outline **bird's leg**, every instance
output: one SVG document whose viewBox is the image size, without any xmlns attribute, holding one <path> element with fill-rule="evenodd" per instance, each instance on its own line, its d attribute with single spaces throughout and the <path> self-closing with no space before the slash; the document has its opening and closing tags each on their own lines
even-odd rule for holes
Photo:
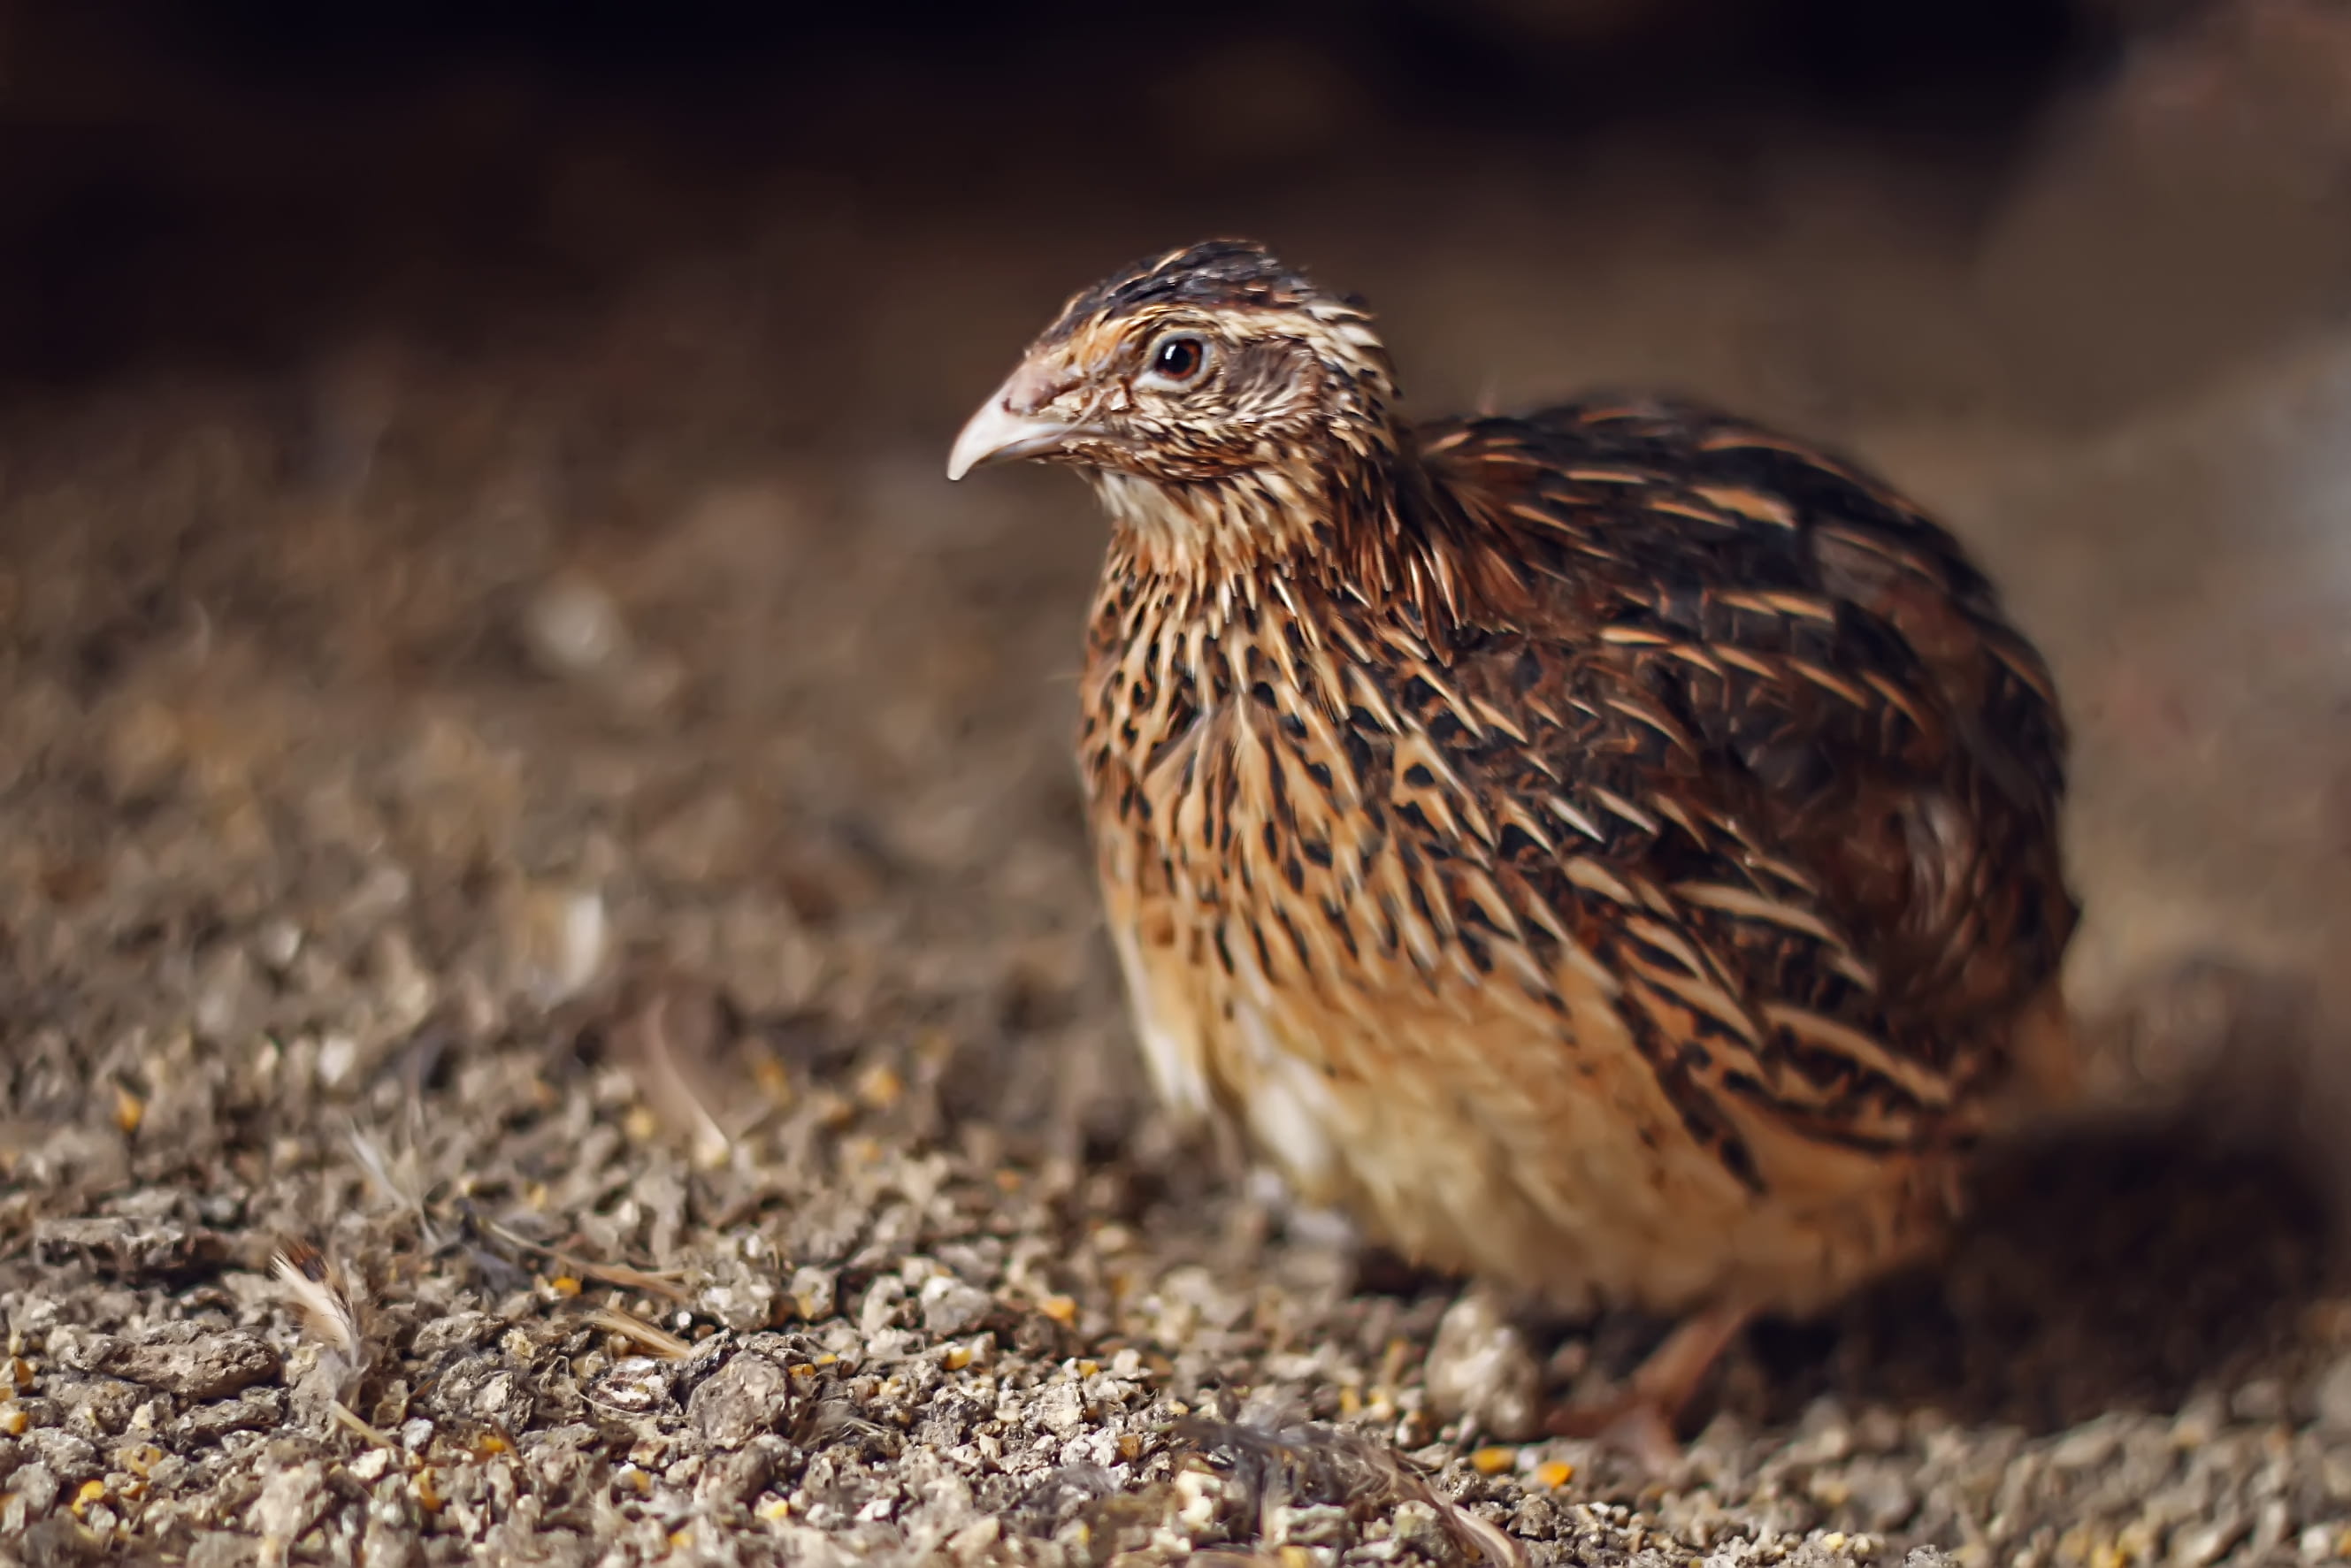
<svg viewBox="0 0 2351 1568">
<path fill-rule="evenodd" d="M 1683 1320 L 1646 1359 L 1618 1393 L 1602 1400 L 1563 1407 L 1553 1414 L 1549 1426 L 1552 1435 L 1593 1438 L 1621 1448 L 1653 1472 L 1671 1469 L 1681 1454 L 1674 1426 L 1712 1366 L 1752 1316 L 1751 1308 L 1724 1305 L 1709 1308 Z"/>
</svg>

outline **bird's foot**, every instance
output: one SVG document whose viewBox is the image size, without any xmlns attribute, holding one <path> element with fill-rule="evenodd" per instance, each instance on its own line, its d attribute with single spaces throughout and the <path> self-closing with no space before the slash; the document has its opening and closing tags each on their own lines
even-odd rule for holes
<svg viewBox="0 0 2351 1568">
<path fill-rule="evenodd" d="M 1654 1475 L 1677 1468 L 1683 1453 L 1674 1426 L 1716 1362 L 1752 1315 L 1745 1307 L 1713 1307 L 1685 1320 L 1651 1353 L 1618 1394 L 1603 1399 L 1562 1407 L 1554 1413 L 1548 1426 L 1552 1435 L 1594 1439 L 1622 1451 Z"/>
<path fill-rule="evenodd" d="M 1616 1396 L 1564 1406 L 1554 1412 L 1547 1424 L 1551 1436 L 1590 1439 L 1621 1452 L 1651 1475 L 1664 1475 L 1679 1467 L 1683 1449 L 1675 1433 L 1673 1416 L 1656 1400 L 1632 1391 Z"/>
</svg>

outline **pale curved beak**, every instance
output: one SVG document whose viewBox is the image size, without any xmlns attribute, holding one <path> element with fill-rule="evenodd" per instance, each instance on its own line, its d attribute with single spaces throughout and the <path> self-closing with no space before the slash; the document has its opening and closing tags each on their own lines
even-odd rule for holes
<svg viewBox="0 0 2351 1568">
<path fill-rule="evenodd" d="M 1054 450 L 1074 435 L 1085 434 L 1083 427 L 1068 420 L 1050 418 L 1040 413 L 1078 382 L 1070 366 L 1052 354 L 1033 354 L 1026 359 L 962 428 L 950 454 L 946 474 L 952 483 L 981 465 L 1038 455 Z"/>
<path fill-rule="evenodd" d="M 963 427 L 950 452 L 946 473 L 950 481 L 957 481 L 975 468 L 988 463 L 1013 460 L 1051 451 L 1074 433 L 1078 427 L 1062 422 L 1017 413 L 1008 404 L 1001 391 L 980 408 Z"/>
</svg>

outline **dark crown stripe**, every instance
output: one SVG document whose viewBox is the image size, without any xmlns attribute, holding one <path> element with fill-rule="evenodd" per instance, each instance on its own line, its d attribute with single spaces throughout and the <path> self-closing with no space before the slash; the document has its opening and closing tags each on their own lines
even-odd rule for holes
<svg viewBox="0 0 2351 1568">
<path fill-rule="evenodd" d="M 1217 239 L 1134 262 L 1103 282 L 1072 298 L 1047 338 L 1066 338 L 1084 322 L 1127 314 L 1153 306 L 1188 306 L 1210 308 L 1242 307 L 1293 308 L 1327 297 L 1307 277 L 1284 266 L 1259 244 L 1240 239 Z"/>
</svg>

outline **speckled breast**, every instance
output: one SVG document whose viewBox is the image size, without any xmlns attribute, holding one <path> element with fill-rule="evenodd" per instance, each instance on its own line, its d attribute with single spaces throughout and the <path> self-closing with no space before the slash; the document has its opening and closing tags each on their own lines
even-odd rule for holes
<svg viewBox="0 0 2351 1568">
<path fill-rule="evenodd" d="M 1082 690 L 1081 758 L 1109 917 L 1139 1041 L 1161 1095 L 1180 1115 L 1229 1115 L 1311 1202 L 1344 1206 L 1396 1248 L 1433 1266 L 1475 1270 L 1573 1306 L 1601 1296 L 1670 1309 L 1734 1288 L 1775 1301 L 1823 1298 L 1903 1249 L 1914 1214 L 1941 1208 L 1910 1167 L 1822 1150 L 1799 1180 L 1823 1201 L 1777 1202 L 1726 1167 L 1635 1049 L 1617 1008 L 1614 978 L 1569 933 L 1572 913 L 1548 907 L 1496 848 L 1552 841 L 1541 801 L 1471 786 L 1445 745 L 1458 727 L 1508 728 L 1489 696 L 1447 676 L 1406 623 L 1322 614 L 1299 586 L 1235 599 L 1216 622 L 1181 600 L 1113 581 L 1097 604 Z M 1557 809 L 1581 816 L 1586 808 L 1556 793 Z"/>
</svg>

